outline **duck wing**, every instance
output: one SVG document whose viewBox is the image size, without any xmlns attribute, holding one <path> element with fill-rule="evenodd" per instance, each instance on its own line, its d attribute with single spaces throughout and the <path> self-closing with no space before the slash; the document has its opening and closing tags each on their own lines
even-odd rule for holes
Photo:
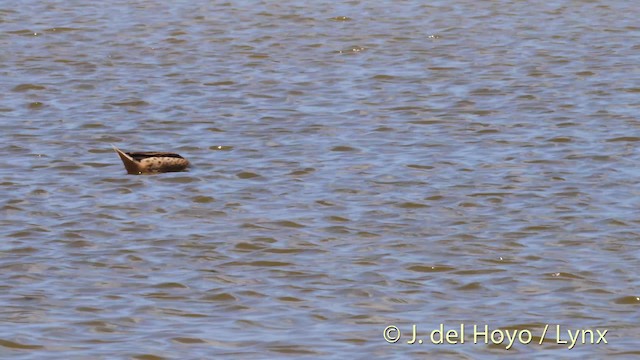
<svg viewBox="0 0 640 360">
<path fill-rule="evenodd" d="M 180 155 L 175 153 L 165 152 L 127 152 L 126 154 L 128 155 L 132 158 L 137 161 L 141 161 L 144 159 L 157 157 L 155 158 L 174 158 L 185 159 Z"/>
</svg>

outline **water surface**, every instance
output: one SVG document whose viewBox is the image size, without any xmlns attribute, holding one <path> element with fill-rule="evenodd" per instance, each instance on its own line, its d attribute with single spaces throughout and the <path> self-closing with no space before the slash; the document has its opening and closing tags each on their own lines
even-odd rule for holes
<svg viewBox="0 0 640 360">
<path fill-rule="evenodd" d="M 639 356 L 640 180 L 640 100 L 638 7 L 630 1 L 398 1 L 394 2 L 260 1 L 115 1 L 101 6 L 75 1 L 27 1 L 18 6 L 0 5 L 0 152 L 0 272 L 0 356 L 8 358 L 254 359 L 435 358 L 631 358 Z M 110 143 L 127 150 L 178 151 L 195 165 L 189 172 L 129 177 Z M 424 343 L 408 345 L 413 323 L 423 332 L 442 325 L 451 330 L 466 325 L 466 343 L 454 345 Z M 473 344 L 472 326 L 533 332 L 531 344 Z M 605 344 L 556 345 L 556 324 L 571 330 L 608 330 Z M 393 325 L 403 331 L 401 340 L 391 345 L 383 337 L 384 328 Z M 543 344 L 537 344 L 546 324 L 551 326 Z"/>
</svg>

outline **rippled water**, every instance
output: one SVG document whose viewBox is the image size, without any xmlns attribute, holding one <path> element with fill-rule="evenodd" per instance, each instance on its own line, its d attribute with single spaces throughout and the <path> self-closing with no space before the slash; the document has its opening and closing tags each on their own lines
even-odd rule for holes
<svg viewBox="0 0 640 360">
<path fill-rule="evenodd" d="M 495 358 L 639 357 L 640 310 L 640 196 L 640 98 L 638 6 L 632 1 L 398 1 L 394 2 L 262 1 L 116 1 L 100 5 L 76 1 L 25 1 L 19 5 L 0 5 L 0 146 L 1 152 L 0 355 L 4 358 L 130 358 L 134 359 L 247 358 Z M 189 172 L 142 176 L 128 176 L 110 143 L 127 150 L 163 150 L 179 152 L 195 165 Z M 473 344 L 472 329 L 487 324 L 492 329 L 531 331 L 530 344 Z M 606 330 L 607 344 L 556 344 L 556 324 L 570 330 Z M 465 344 L 430 344 L 428 333 L 442 323 L 446 330 L 466 326 Z M 403 336 L 394 344 L 384 340 L 383 329 L 396 325 Z M 415 323 L 424 344 L 408 344 Z M 538 345 L 545 325 L 551 325 L 542 345 Z"/>
</svg>

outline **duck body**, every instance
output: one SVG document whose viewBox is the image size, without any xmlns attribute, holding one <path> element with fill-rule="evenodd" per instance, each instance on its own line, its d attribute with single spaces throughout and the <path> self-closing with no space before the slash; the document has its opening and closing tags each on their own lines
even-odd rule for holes
<svg viewBox="0 0 640 360">
<path fill-rule="evenodd" d="M 122 161 L 126 169 L 128 174 L 133 174 L 137 175 L 170 172 L 176 172 L 185 170 L 189 165 L 189 161 L 178 154 L 167 152 L 125 152 L 112 145 L 114 149 Z"/>
</svg>

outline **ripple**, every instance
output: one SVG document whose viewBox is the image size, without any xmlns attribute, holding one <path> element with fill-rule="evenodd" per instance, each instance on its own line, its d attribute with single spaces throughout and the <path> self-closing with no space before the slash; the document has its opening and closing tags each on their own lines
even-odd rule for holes
<svg viewBox="0 0 640 360">
<path fill-rule="evenodd" d="M 202 299 L 203 301 L 222 302 L 236 302 L 238 299 L 234 296 L 232 294 L 226 293 L 220 293 L 222 294 L 208 295 L 203 297 Z"/>
<path fill-rule="evenodd" d="M 27 344 L 12 341 L 4 339 L 0 339 L 0 346 L 7 348 L 14 349 L 29 350 L 44 349 L 44 346 L 39 345 Z"/>
<path fill-rule="evenodd" d="M 197 338 L 185 337 L 174 337 L 176 338 L 172 338 L 172 341 L 183 344 L 199 344 L 206 343 L 206 341 L 202 339 Z"/>
<path fill-rule="evenodd" d="M 630 136 L 622 136 L 624 137 L 619 137 L 607 139 L 608 142 L 635 142 L 640 141 L 640 137 Z"/>
<path fill-rule="evenodd" d="M 424 273 L 439 272 L 446 272 L 454 270 L 456 268 L 445 266 L 431 266 L 417 265 L 413 265 L 406 268 L 411 271 Z"/>
<path fill-rule="evenodd" d="M 248 179 L 259 178 L 262 176 L 258 174 L 253 172 L 243 171 L 238 173 L 237 172 L 236 176 L 241 179 Z"/>
<path fill-rule="evenodd" d="M 352 21 L 353 19 L 347 16 L 338 16 L 334 17 L 328 19 L 334 21 L 339 22 Z"/>
<path fill-rule="evenodd" d="M 36 101 L 35 102 L 31 102 L 27 104 L 27 108 L 32 110 L 36 110 L 40 109 L 44 107 L 44 105 L 42 102 Z"/>
<path fill-rule="evenodd" d="M 15 86 L 12 90 L 12 91 L 17 92 L 24 92 L 32 90 L 44 90 L 47 88 L 46 87 L 41 85 L 35 84 L 22 84 Z"/>
<path fill-rule="evenodd" d="M 637 284 L 638 192 L 638 85 L 633 76 L 638 63 L 637 12 L 632 2 L 583 3 L 569 12 L 551 5 L 532 12 L 527 2 L 509 2 L 498 8 L 493 2 L 340 2 L 209 2 L 159 2 L 113 3 L 107 12 L 98 7 L 30 0 L 0 11 L 6 54 L 0 68 L 5 85 L 0 132 L 4 163 L 0 168 L 0 228 L 3 238 L 0 265 L 5 280 L 0 288 L 2 350 L 15 357 L 66 358 L 247 358 L 329 357 L 333 354 L 375 354 L 377 358 L 400 358 L 397 346 L 383 346 L 372 335 L 393 324 L 407 334 L 413 323 L 423 328 L 462 321 L 540 333 L 549 319 L 573 328 L 593 328 L 605 324 L 616 337 L 597 350 L 600 357 L 634 354 L 636 343 Z M 143 149 L 171 149 L 188 154 L 195 166 L 186 172 L 128 177 L 108 144 L 112 143 Z M 449 357 L 494 358 L 503 345 L 447 347 Z M 429 358 L 431 348 L 405 347 L 402 357 Z M 565 347 L 547 346 L 540 349 L 550 358 L 567 356 Z M 575 357 L 589 357 L 595 348 L 587 346 L 571 350 Z M 524 354 L 539 349 L 523 343 L 514 350 Z"/>
<path fill-rule="evenodd" d="M 625 296 L 615 299 L 614 303 L 624 305 L 633 305 L 640 306 L 640 297 L 638 296 Z"/>
<path fill-rule="evenodd" d="M 137 355 L 133 355 L 132 358 L 136 360 L 164 360 L 168 358 L 160 356 L 159 355 L 147 354 L 146 354 L 141 354 Z"/>
<path fill-rule="evenodd" d="M 124 100 L 126 101 L 112 102 L 108 104 L 116 106 L 137 107 L 146 106 L 150 105 L 149 103 L 143 100 Z"/>
</svg>

